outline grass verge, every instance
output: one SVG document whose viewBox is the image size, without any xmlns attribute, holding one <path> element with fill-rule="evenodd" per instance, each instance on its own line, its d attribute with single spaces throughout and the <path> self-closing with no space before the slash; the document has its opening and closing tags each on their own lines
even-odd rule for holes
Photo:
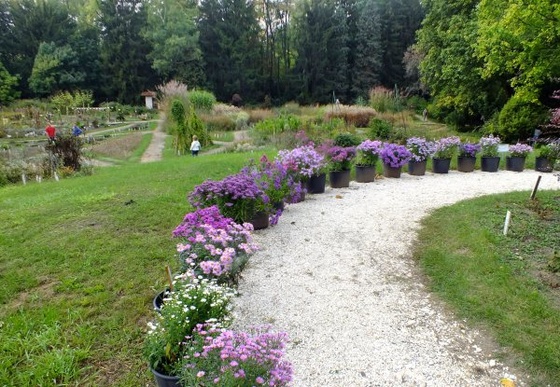
<svg viewBox="0 0 560 387">
<path fill-rule="evenodd" d="M 492 331 L 500 344 L 514 354 L 533 377 L 533 386 L 556 385 L 560 377 L 560 276 L 552 270 L 555 257 L 554 250 L 560 248 L 560 195 L 558 191 L 539 192 L 537 201 L 529 201 L 527 192 L 490 196 L 462 202 L 452 206 L 439 209 L 423 221 L 423 227 L 420 233 L 415 255 L 428 275 L 431 289 L 440 295 L 454 307 L 459 316 L 477 324 L 481 323 Z M 507 210 L 512 211 L 512 223 L 507 237 L 502 235 L 504 218 Z"/>
</svg>

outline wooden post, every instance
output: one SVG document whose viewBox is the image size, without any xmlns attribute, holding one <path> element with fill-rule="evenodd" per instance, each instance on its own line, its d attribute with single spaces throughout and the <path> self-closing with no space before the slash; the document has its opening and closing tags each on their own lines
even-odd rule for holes
<svg viewBox="0 0 560 387">
<path fill-rule="evenodd" d="M 538 187 L 540 183 L 542 176 L 543 175 L 539 175 L 534 188 L 529 199 L 534 200 L 537 192 Z"/>
</svg>

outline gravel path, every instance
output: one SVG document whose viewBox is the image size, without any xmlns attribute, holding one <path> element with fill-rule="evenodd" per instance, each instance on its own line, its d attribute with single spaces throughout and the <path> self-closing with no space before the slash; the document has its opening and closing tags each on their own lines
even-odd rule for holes
<svg viewBox="0 0 560 387">
<path fill-rule="evenodd" d="M 526 377 L 497 360 L 497 348 L 487 335 L 469 328 L 449 312 L 442 303 L 423 286 L 420 272 L 411 258 L 410 250 L 419 227 L 419 221 L 433 209 L 466 199 L 492 193 L 532 189 L 539 173 L 527 170 L 521 173 L 502 171 L 495 173 L 474 172 L 466 174 L 452 171 L 447 175 L 410 176 L 404 172 L 400 179 L 380 179 L 368 184 L 351 183 L 349 188 L 335 190 L 328 188 L 325 194 L 308 195 L 304 202 L 288 206 L 278 225 L 254 234 L 262 249 L 250 259 L 239 287 L 240 296 L 236 303 L 234 322 L 240 327 L 270 322 L 278 329 L 287 331 L 291 339 L 288 349 L 288 357 L 294 365 L 294 386 L 346 387 L 353 386 L 498 386 L 501 377 L 516 376 L 518 386 L 528 385 Z M 552 174 L 542 174 L 541 189 L 560 189 L 560 183 Z"/>
<path fill-rule="evenodd" d="M 162 155 L 165 145 L 165 139 L 167 135 L 163 130 L 163 126 L 164 118 L 160 118 L 157 126 L 153 133 L 152 139 L 148 147 L 143 154 L 141 158 L 141 163 L 159 161 L 162 159 Z"/>
</svg>

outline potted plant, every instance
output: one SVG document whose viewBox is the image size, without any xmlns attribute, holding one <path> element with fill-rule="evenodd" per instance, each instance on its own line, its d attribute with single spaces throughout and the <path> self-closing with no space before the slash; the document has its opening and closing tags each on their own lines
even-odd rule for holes
<svg viewBox="0 0 560 387">
<path fill-rule="evenodd" d="M 453 136 L 442 138 L 435 142 L 435 151 L 433 155 L 433 173 L 448 173 L 450 166 L 451 160 L 456 153 L 458 149 L 461 142 L 459 137 Z"/>
<path fill-rule="evenodd" d="M 224 216 L 231 218 L 238 223 L 243 223 L 248 222 L 254 225 L 254 229 L 259 229 L 268 227 L 269 221 L 269 214 L 273 213 L 274 208 L 267 194 L 253 177 L 245 171 L 230 175 L 219 181 L 209 179 L 195 187 L 188 198 L 190 204 L 199 209 L 216 205 Z"/>
<path fill-rule="evenodd" d="M 349 186 L 352 163 L 355 157 L 356 151 L 355 147 L 344 147 L 335 145 L 327 148 L 325 152 L 327 163 L 327 167 L 329 171 L 329 180 L 331 188 L 340 188 Z"/>
<path fill-rule="evenodd" d="M 384 176 L 387 177 L 400 178 L 402 166 L 406 164 L 410 160 L 412 156 L 411 152 L 405 146 L 392 143 L 384 143 L 383 147 L 380 154 L 381 159 L 383 163 L 384 171 Z"/>
<path fill-rule="evenodd" d="M 468 142 L 464 143 L 461 143 L 459 147 L 459 151 L 457 167 L 458 171 L 463 172 L 470 172 L 474 171 L 476 160 L 476 156 L 482 147 L 477 143 L 473 143 Z"/>
<path fill-rule="evenodd" d="M 260 159 L 259 165 L 252 162 L 241 171 L 249 174 L 265 193 L 272 204 L 273 211 L 270 215 L 270 224 L 275 226 L 284 209 L 284 203 L 295 203 L 300 201 L 302 196 L 305 192 L 300 181 L 295 174 L 289 172 L 288 168 L 284 164 L 278 160 L 270 161 L 265 154 Z"/>
<path fill-rule="evenodd" d="M 253 327 L 246 332 L 242 332 L 218 328 L 214 325 L 207 324 L 196 327 L 189 339 L 190 345 L 186 355 L 181 379 L 186 386 L 208 386 L 212 385 L 229 386 L 272 386 L 283 387 L 289 385 L 292 379 L 292 364 L 285 359 L 286 333 L 273 331 L 269 326 Z"/>
<path fill-rule="evenodd" d="M 488 172 L 496 172 L 499 167 L 500 158 L 498 152 L 498 147 L 501 141 L 498 136 L 493 136 L 491 133 L 490 135 L 481 137 L 479 144 L 481 148 L 481 170 Z"/>
<path fill-rule="evenodd" d="M 180 225 L 176 227 L 173 233 L 173 238 L 180 238 L 181 242 L 177 244 L 177 250 L 182 272 L 191 278 L 200 278 L 200 276 L 210 279 L 216 279 L 219 283 L 236 284 L 240 273 L 249 258 L 258 248 L 251 235 L 252 225 L 248 223 L 238 224 L 233 219 L 225 217 L 220 213 L 217 206 L 212 206 L 207 208 L 199 209 L 186 215 Z"/>
<path fill-rule="evenodd" d="M 536 148 L 538 153 L 535 162 L 535 170 L 542 172 L 552 172 L 555 164 L 558 159 L 560 159 L 560 140 L 558 140 L 545 143 L 537 143 Z"/>
<path fill-rule="evenodd" d="M 355 163 L 356 175 L 356 181 L 363 183 L 373 182 L 376 174 L 376 164 L 383 145 L 382 141 L 373 141 L 368 139 L 359 144 L 356 149 L 356 159 Z"/>
<path fill-rule="evenodd" d="M 290 173 L 294 173 L 301 182 L 305 183 L 307 191 L 311 193 L 324 193 L 326 177 L 325 172 L 326 162 L 324 156 L 318 152 L 312 144 L 308 144 L 289 150 L 281 150 L 278 154 L 278 158 L 283 165 L 287 168 Z"/>
<path fill-rule="evenodd" d="M 227 325 L 231 311 L 231 302 L 236 293 L 231 289 L 217 284 L 214 280 L 182 278 L 175 283 L 174 290 L 167 295 L 159 313 L 155 315 L 155 320 L 147 325 L 149 329 L 144 344 L 144 355 L 159 385 L 169 385 L 174 382 L 177 386 L 184 364 L 184 357 L 188 349 L 188 343 L 185 339 L 198 324 L 217 321 Z"/>
<path fill-rule="evenodd" d="M 424 138 L 420 137 L 412 137 L 407 140 L 406 147 L 410 151 L 412 155 L 411 159 L 408 163 L 408 173 L 412 175 L 420 176 L 425 174 L 426 168 L 427 159 L 431 157 L 436 150 L 434 142 L 428 141 Z"/>
<path fill-rule="evenodd" d="M 519 143 L 514 144 L 516 145 L 510 145 L 508 149 L 509 154 L 506 158 L 506 170 L 519 172 L 523 171 L 527 155 L 534 149 L 530 145 Z"/>
</svg>

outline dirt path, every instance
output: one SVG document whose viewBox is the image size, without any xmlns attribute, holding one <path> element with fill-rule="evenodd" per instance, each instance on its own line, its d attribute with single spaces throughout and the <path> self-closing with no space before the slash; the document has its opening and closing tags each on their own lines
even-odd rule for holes
<svg viewBox="0 0 560 387">
<path fill-rule="evenodd" d="M 163 150 L 165 146 L 165 141 L 167 134 L 163 130 L 163 124 L 165 118 L 161 117 L 155 130 L 154 130 L 152 139 L 150 144 L 142 156 L 141 163 L 145 163 L 149 162 L 160 161 L 162 157 Z"/>
</svg>

